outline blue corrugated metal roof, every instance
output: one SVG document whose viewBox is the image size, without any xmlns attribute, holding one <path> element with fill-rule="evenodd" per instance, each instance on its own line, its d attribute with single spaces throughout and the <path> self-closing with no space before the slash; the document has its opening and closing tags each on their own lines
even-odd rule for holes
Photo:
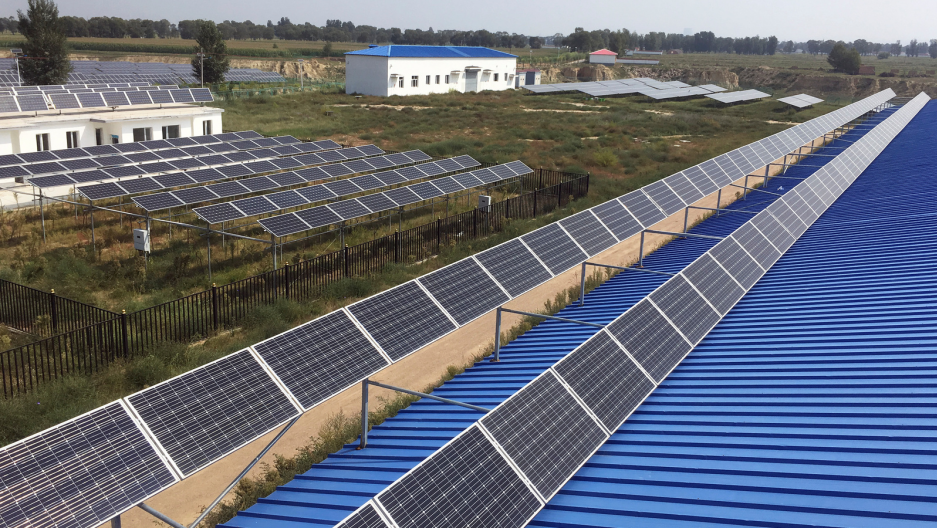
<svg viewBox="0 0 937 528">
<path fill-rule="evenodd" d="M 369 432 L 369 448 L 357 452 L 351 445 L 295 479 L 225 525 L 234 527 L 289 526 L 332 526 L 477 420 L 481 414 L 431 401 L 421 401 Z M 669 424 L 664 418 L 647 419 L 662 395 L 680 376 L 682 365 L 578 474 L 534 521 L 539 526 L 619 526 L 642 521 L 640 516 L 621 518 L 632 510 L 624 506 L 640 489 L 653 484 L 654 480 L 635 485 L 624 475 L 619 496 L 608 496 L 602 483 L 646 459 L 655 469 L 638 469 L 638 476 L 653 471 L 657 478 L 680 474 L 680 460 L 692 460 L 693 467 L 700 467 L 700 461 L 680 453 L 668 467 L 651 461 L 661 460 L 672 446 L 654 443 L 656 438 L 684 423 Z M 491 408 L 496 406 L 594 334 L 594 328 L 548 320 L 502 349 L 501 363 L 481 362 L 438 389 L 435 394 Z M 665 277 L 626 271 L 589 293 L 585 307 L 569 306 L 560 313 L 562 317 L 602 323 L 610 321 L 664 282 Z M 677 272 L 714 244 L 712 240 L 692 238 L 674 241 L 646 258 L 645 265 L 652 269 Z M 745 214 L 725 214 L 708 219 L 692 230 L 701 234 L 727 235 L 751 217 Z M 642 435 L 649 436 L 647 452 L 631 450 L 627 428 L 643 424 Z M 769 204 L 763 193 L 755 193 L 746 200 L 731 206 L 758 212 Z M 719 454 L 735 448 L 744 449 L 745 441 L 728 442 L 709 454 L 709 465 L 723 467 Z M 692 417 L 695 409 L 705 410 L 714 403 L 689 399 L 674 404 Z M 735 419 L 751 411 L 758 417 L 766 411 L 737 402 Z M 769 185 L 771 192 L 783 192 L 797 181 L 776 179 Z M 805 177 L 817 169 L 802 167 L 790 169 L 789 176 Z M 786 314 L 773 304 L 763 308 L 780 321 Z M 746 321 L 739 303 L 727 319 Z M 663 518 L 648 515 L 646 525 L 661 526 Z M 721 325 L 700 345 L 700 349 L 720 334 Z M 777 264 L 759 285 L 771 283 Z M 767 435 L 776 430 L 766 424 L 760 434 Z M 700 498 L 713 485 L 698 487 Z M 673 502 L 673 507 L 686 508 L 689 499 L 683 503 Z M 705 451 L 706 446 L 689 447 L 690 451 Z M 700 444 L 697 438 L 688 438 L 686 444 Z M 705 373 L 697 384 L 708 386 Z M 683 363 L 693 365 L 696 352 Z M 671 440 L 676 454 L 681 441 Z M 708 429 L 710 435 L 719 439 L 719 431 Z M 715 392 L 716 399 L 733 396 Z M 736 437 L 744 440 L 756 430 Z M 830 158 L 814 158 L 813 165 Z M 593 476 L 582 477 L 587 471 L 597 471 Z M 683 469 L 683 477 L 694 472 L 690 469 Z M 663 510 L 668 510 L 667 501 L 661 501 Z M 723 500 L 735 492 L 723 493 Z M 699 498 L 701 505 L 711 499 Z M 755 350 L 771 345 L 759 344 Z M 680 399 L 679 392 L 669 398 Z M 788 280 L 799 285 L 793 276 Z M 737 457 L 753 457 L 742 453 Z"/>
<path fill-rule="evenodd" d="M 516 56 L 505 52 L 483 47 L 455 46 L 396 45 L 386 45 L 348 52 L 345 55 L 357 55 L 391 57 L 430 58 L 516 58 Z"/>
</svg>

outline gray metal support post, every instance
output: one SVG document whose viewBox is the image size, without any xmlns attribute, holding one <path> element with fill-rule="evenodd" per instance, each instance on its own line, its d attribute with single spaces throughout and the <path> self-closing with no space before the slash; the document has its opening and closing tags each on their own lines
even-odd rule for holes
<svg viewBox="0 0 937 528">
<path fill-rule="evenodd" d="M 688 228 L 688 215 L 689 207 L 685 207 L 685 216 L 683 228 L 683 233 L 687 232 Z"/>
<path fill-rule="evenodd" d="M 271 233 L 272 254 L 273 260 L 273 270 L 277 270 L 277 257 L 276 236 Z"/>
<path fill-rule="evenodd" d="M 211 242 L 210 240 L 211 232 L 206 233 L 207 251 L 207 262 L 208 268 L 209 282 L 210 284 L 212 280 L 211 251 Z"/>
<path fill-rule="evenodd" d="M 645 232 L 646 231 L 642 230 L 641 235 L 639 251 L 639 262 L 638 267 L 644 268 L 643 267 L 643 254 L 645 238 Z"/>
<path fill-rule="evenodd" d="M 490 412 L 490 409 L 470 404 L 433 395 L 381 383 L 367 380 L 368 384 L 391 390 L 408 394 L 422 398 L 425 398 L 474 410 L 485 413 Z"/>
<path fill-rule="evenodd" d="M 161 521 L 165 523 L 174 528 L 187 528 L 181 524 L 144 503 L 142 502 L 137 506 Z"/>
<path fill-rule="evenodd" d="M 764 186 L 767 187 L 769 179 L 770 171 L 770 164 L 765 167 L 765 171 Z"/>
<path fill-rule="evenodd" d="M 115 516 L 117 517 L 112 518 L 110 522 L 111 528 L 121 528 L 121 520 L 120 515 Z"/>
<path fill-rule="evenodd" d="M 44 205 L 43 207 L 44 201 L 41 187 L 39 190 L 39 202 L 41 217 L 41 222 L 43 242 L 44 244 L 46 241 L 46 232 L 44 218 Z"/>
<path fill-rule="evenodd" d="M 742 199 L 745 200 L 747 199 L 747 190 L 749 187 L 748 182 L 749 178 L 749 174 L 746 174 L 744 182 L 744 187 Z"/>
<path fill-rule="evenodd" d="M 500 340 L 501 332 L 502 312 L 502 308 L 498 307 L 496 311 L 496 324 L 494 342 L 494 356 L 491 362 L 500 362 Z"/>
<path fill-rule="evenodd" d="M 580 301 L 579 305 L 583 306 L 584 302 L 586 279 L 586 275 L 587 263 L 583 261 L 581 268 L 581 282 L 580 295 L 579 299 Z"/>
<path fill-rule="evenodd" d="M 89 199 L 89 207 L 90 221 L 92 233 L 92 246 L 94 251 L 96 251 L 96 239 L 95 235 L 94 214 L 93 215 L 94 210 L 93 203 Z"/>
<path fill-rule="evenodd" d="M 721 200 L 722 188 L 719 188 L 717 195 L 717 199 L 716 210 L 721 209 Z M 718 213 L 717 211 L 717 215 L 718 217 Z"/>
<path fill-rule="evenodd" d="M 362 397 L 361 424 L 361 433 L 359 445 L 357 449 L 363 449 L 367 447 L 368 423 L 368 417 L 369 381 L 367 378 L 362 381 Z"/>
</svg>

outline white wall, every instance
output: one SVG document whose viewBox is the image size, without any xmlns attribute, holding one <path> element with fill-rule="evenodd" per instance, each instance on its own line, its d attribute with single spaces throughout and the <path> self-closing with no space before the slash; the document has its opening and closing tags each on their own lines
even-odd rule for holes
<svg viewBox="0 0 937 528">
<path fill-rule="evenodd" d="M 601 64 L 616 65 L 616 56 L 612 55 L 589 55 L 589 62 L 595 64 Z"/>
<path fill-rule="evenodd" d="M 222 133 L 222 112 L 212 114 L 192 115 L 173 117 L 138 118 L 121 121 L 102 122 L 92 120 L 92 116 L 88 116 L 83 119 L 78 119 L 63 121 L 36 122 L 28 126 L 15 129 L 0 130 L 0 154 L 33 152 L 37 151 L 36 134 L 48 133 L 50 150 L 68 149 L 66 132 L 79 131 L 79 146 L 84 147 L 96 145 L 95 129 L 102 128 L 102 143 L 112 144 L 111 135 L 118 135 L 120 143 L 133 142 L 133 128 L 152 128 L 152 139 L 162 139 L 161 127 L 175 125 L 180 126 L 180 137 L 186 137 L 202 135 L 202 122 L 208 120 L 212 121 L 212 133 Z"/>
<path fill-rule="evenodd" d="M 383 96 L 392 95 L 423 95 L 435 93 L 446 93 L 451 89 L 461 92 L 465 91 L 465 69 L 470 66 L 481 68 L 479 72 L 478 91 L 513 89 L 516 66 L 516 58 L 405 58 L 346 55 L 346 93 Z M 417 77 L 417 87 L 412 86 L 413 75 Z M 404 80 L 404 87 L 399 87 L 400 75 Z M 426 83 L 426 75 L 430 75 L 430 84 Z M 450 76 L 448 85 L 445 81 L 446 74 Z M 460 74 L 451 74 L 455 70 L 459 70 Z M 497 73 L 498 81 L 493 80 Z M 439 75 L 439 84 L 435 82 Z M 392 77 L 395 73 L 399 77 Z"/>
</svg>

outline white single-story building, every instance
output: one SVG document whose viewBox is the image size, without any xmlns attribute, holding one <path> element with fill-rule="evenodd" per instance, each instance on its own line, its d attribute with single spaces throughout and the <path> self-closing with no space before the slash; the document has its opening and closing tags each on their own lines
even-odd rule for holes
<svg viewBox="0 0 937 528">
<path fill-rule="evenodd" d="M 615 65 L 617 58 L 617 54 L 614 52 L 607 49 L 603 49 L 596 51 L 589 54 L 589 63 L 598 64 Z"/>
<path fill-rule="evenodd" d="M 213 107 L 182 104 L 141 108 L 128 106 L 111 109 L 91 109 L 57 110 L 8 114 L 0 118 L 0 155 L 93 146 L 98 145 L 222 133 L 222 109 Z"/>
<path fill-rule="evenodd" d="M 346 93 L 378 96 L 401 95 L 422 95 L 436 93 L 446 93 L 452 90 L 460 92 L 477 92 L 485 90 L 505 90 L 515 88 L 516 55 L 481 47 L 447 46 L 386 45 L 346 53 Z"/>
<path fill-rule="evenodd" d="M 516 78 L 515 87 L 518 88 L 522 86 L 537 85 L 541 85 L 541 70 L 534 68 L 517 70 L 515 80 Z"/>
</svg>

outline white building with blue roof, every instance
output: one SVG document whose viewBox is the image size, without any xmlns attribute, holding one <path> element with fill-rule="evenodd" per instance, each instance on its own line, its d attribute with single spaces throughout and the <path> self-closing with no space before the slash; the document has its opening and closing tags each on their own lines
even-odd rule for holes
<svg viewBox="0 0 937 528">
<path fill-rule="evenodd" d="M 437 93 L 446 93 L 453 90 L 460 92 L 477 92 L 485 90 L 506 90 L 515 88 L 516 56 L 511 54 L 483 47 L 400 45 L 372 46 L 366 49 L 346 53 L 346 93 L 379 96 L 402 95 L 423 95 Z"/>
</svg>

